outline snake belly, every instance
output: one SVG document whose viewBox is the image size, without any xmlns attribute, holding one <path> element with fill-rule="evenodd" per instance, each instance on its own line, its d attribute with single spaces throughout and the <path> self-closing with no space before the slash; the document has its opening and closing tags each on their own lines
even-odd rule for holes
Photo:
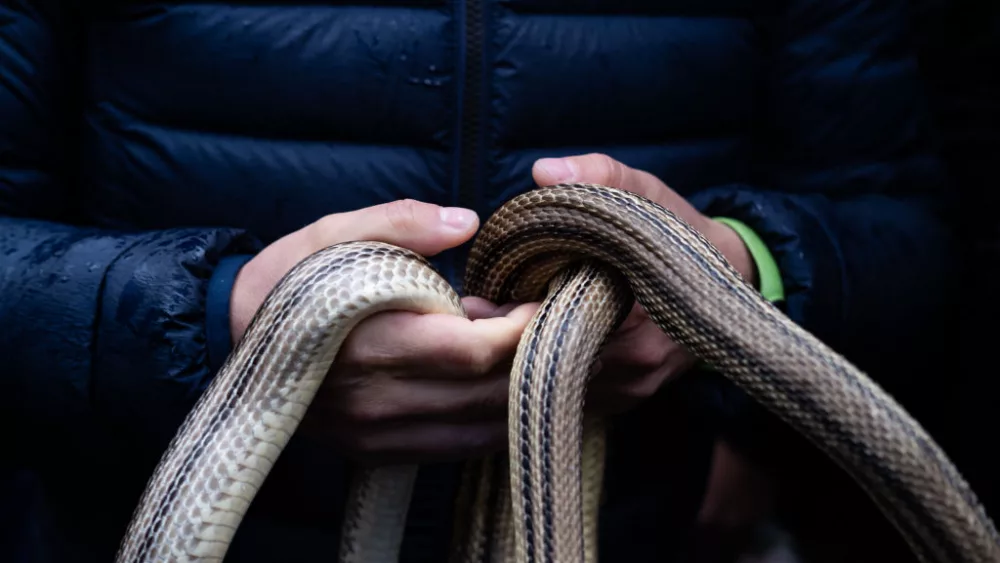
<svg viewBox="0 0 1000 563">
<path fill-rule="evenodd" d="M 242 519 L 277 458 L 290 439 L 327 374 L 343 341 L 358 323 L 377 312 L 393 310 L 466 315 L 456 292 L 420 256 L 399 248 L 376 242 L 350 242 L 330 247 L 311 256 L 291 270 L 270 293 L 229 358 L 184 421 L 162 457 L 141 498 L 115 559 L 121 563 L 222 561 Z M 350 562 L 396 561 L 417 467 L 405 466 L 360 470 L 352 490 L 342 537 L 341 561 Z"/>
<path fill-rule="evenodd" d="M 596 498 L 599 494 L 603 439 L 601 421 L 582 414 L 581 396 L 595 351 L 620 317 L 629 291 L 660 328 L 822 449 L 863 487 L 905 538 L 920 560 L 929 563 L 1000 563 L 1000 540 L 992 523 L 954 466 L 924 430 L 868 377 L 765 301 L 702 236 L 662 207 L 632 194 L 602 186 L 575 184 L 539 188 L 510 200 L 483 225 L 470 255 L 465 286 L 470 293 L 495 302 L 544 301 L 521 341 L 510 391 L 510 442 L 506 454 L 470 462 L 459 501 L 453 561 L 590 563 L 596 559 Z M 248 506 L 303 415 L 348 332 L 365 317 L 388 308 L 464 315 L 457 294 L 418 255 L 383 244 L 359 242 L 334 246 L 306 259 L 278 284 L 252 322 L 245 337 L 182 425 L 148 484 L 119 551 L 118 562 L 221 560 Z M 341 561 L 396 562 L 416 467 L 396 467 L 360 473 L 352 489 L 340 547 Z M 568 360 L 576 363 L 571 377 L 545 377 Z M 573 357 L 553 356 L 564 344 Z M 573 310 L 592 325 L 576 325 Z"/>
<path fill-rule="evenodd" d="M 598 261 L 621 273 L 628 281 L 638 302 L 661 329 L 808 439 L 850 475 L 896 527 L 919 560 L 928 563 L 1000 563 L 1000 535 L 960 473 L 920 424 L 863 372 L 792 321 L 759 294 L 703 236 L 664 207 L 629 192 L 598 185 L 568 184 L 536 189 L 514 198 L 498 210 L 483 228 L 470 255 L 466 287 L 485 298 L 496 302 L 538 300 L 539 278 L 581 259 Z M 519 451 L 510 451 L 512 471 L 523 458 Z"/>
<path fill-rule="evenodd" d="M 508 403 L 509 439 L 509 459 L 490 458 L 469 466 L 458 505 L 459 520 L 451 561 L 455 563 L 562 562 L 596 563 L 597 559 L 598 511 L 603 478 L 605 429 L 601 417 L 584 413 L 584 399 L 588 381 L 604 342 L 630 311 L 633 299 L 626 279 L 599 263 L 583 261 L 567 265 L 560 260 L 550 268 L 541 267 L 535 270 L 555 272 L 552 276 L 536 276 L 524 282 L 538 285 L 524 288 L 534 294 L 548 292 L 524 333 L 513 362 Z"/>
</svg>

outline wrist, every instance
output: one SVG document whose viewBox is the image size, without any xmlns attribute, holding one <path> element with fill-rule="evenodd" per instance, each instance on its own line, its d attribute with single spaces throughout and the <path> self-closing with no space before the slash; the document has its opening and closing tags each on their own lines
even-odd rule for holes
<svg viewBox="0 0 1000 563">
<path fill-rule="evenodd" d="M 222 258 L 216 266 L 209 283 L 206 302 L 206 334 L 209 362 L 214 369 L 219 369 L 229 354 L 233 346 L 233 333 L 232 312 L 235 308 L 234 289 L 236 279 L 244 265 L 250 260 L 251 256 L 247 255 L 231 255 Z"/>
<path fill-rule="evenodd" d="M 231 288 L 228 315 L 228 321 L 230 345 L 235 346 L 242 338 L 256 310 L 264 300 L 259 296 L 264 290 L 258 282 L 262 276 L 255 274 L 259 268 L 259 262 L 250 259 L 242 265 L 234 274 L 233 282 Z"/>
<path fill-rule="evenodd" d="M 749 283 L 755 288 L 760 289 L 759 273 L 754 257 L 744 239 L 734 226 L 724 219 L 715 218 L 710 221 L 711 226 L 706 236 L 719 251 L 725 256 L 727 260 L 742 276 Z"/>
<path fill-rule="evenodd" d="M 716 217 L 714 221 L 726 227 L 741 240 L 743 250 L 750 255 L 750 262 L 754 270 L 752 281 L 755 288 L 761 293 L 764 298 L 773 303 L 781 302 L 785 300 L 784 284 L 778 264 L 767 245 L 751 227 L 738 220 L 726 217 Z"/>
</svg>

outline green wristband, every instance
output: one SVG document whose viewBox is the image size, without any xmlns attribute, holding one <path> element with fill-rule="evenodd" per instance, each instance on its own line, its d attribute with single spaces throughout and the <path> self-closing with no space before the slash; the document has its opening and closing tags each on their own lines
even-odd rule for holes
<svg viewBox="0 0 1000 563">
<path fill-rule="evenodd" d="M 733 229 L 745 244 L 755 263 L 758 274 L 759 290 L 763 297 L 771 302 L 782 301 L 785 297 L 783 284 L 778 266 L 771 252 L 761 238 L 747 225 L 737 220 L 724 217 L 714 217 L 715 220 L 728 226 Z"/>
</svg>

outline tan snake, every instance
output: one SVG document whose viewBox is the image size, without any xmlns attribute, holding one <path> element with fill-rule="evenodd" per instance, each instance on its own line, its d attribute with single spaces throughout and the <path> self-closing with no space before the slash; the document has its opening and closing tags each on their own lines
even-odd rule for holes
<svg viewBox="0 0 1000 563">
<path fill-rule="evenodd" d="M 869 378 L 762 298 L 700 234 L 662 207 L 627 192 L 595 185 L 561 185 L 533 190 L 510 200 L 483 225 L 470 256 L 465 289 L 494 302 L 543 300 L 521 341 L 512 371 L 509 399 L 509 450 L 503 455 L 468 462 L 459 502 L 452 558 L 456 563 L 494 561 L 578 563 L 596 561 L 597 516 L 603 468 L 603 422 L 582 414 L 583 392 L 598 350 L 636 299 L 664 331 L 811 440 L 855 479 L 891 520 L 921 561 L 938 563 L 1000 563 L 1000 536 L 959 473 L 923 428 Z M 147 485 L 118 552 L 117 562 L 222 561 L 242 518 L 323 381 L 345 337 L 360 322 L 376 312 L 396 309 L 464 315 L 458 296 L 420 255 L 377 242 L 350 242 L 324 249 L 295 266 L 269 295 L 246 334 L 184 422 Z M 396 562 L 416 467 L 358 469 L 339 546 L 342 562 L 388 563 Z"/>
</svg>

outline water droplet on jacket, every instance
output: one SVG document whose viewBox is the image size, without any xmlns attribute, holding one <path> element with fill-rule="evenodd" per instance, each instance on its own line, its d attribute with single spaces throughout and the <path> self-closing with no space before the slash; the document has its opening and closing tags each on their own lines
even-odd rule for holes
<svg viewBox="0 0 1000 563">
<path fill-rule="evenodd" d="M 68 282 L 69 280 L 69 276 L 63 275 L 64 276 L 60 276 L 59 281 L 62 283 Z"/>
<path fill-rule="evenodd" d="M 435 65 L 430 65 L 428 68 L 429 71 L 431 72 L 435 72 L 437 69 Z"/>
<path fill-rule="evenodd" d="M 413 84 L 417 84 L 419 83 L 419 79 L 415 77 L 410 77 L 408 80 L 409 83 Z"/>
<path fill-rule="evenodd" d="M 433 85 L 433 83 L 434 81 L 428 78 L 429 79 L 424 79 L 423 82 L 424 84 L 429 86 Z"/>
<path fill-rule="evenodd" d="M 405 62 L 408 58 L 408 56 L 404 53 L 400 55 L 399 60 Z"/>
</svg>

